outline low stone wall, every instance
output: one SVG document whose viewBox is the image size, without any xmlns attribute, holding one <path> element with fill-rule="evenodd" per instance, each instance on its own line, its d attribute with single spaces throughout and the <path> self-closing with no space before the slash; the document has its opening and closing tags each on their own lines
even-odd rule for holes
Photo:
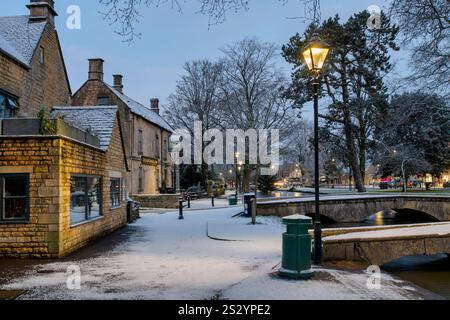
<svg viewBox="0 0 450 320">
<path fill-rule="evenodd" d="M 450 243 L 450 235 L 442 236 L 430 235 L 428 236 L 404 237 L 392 238 L 392 237 L 376 239 L 352 239 L 328 241 L 324 238 L 323 247 L 323 257 L 324 261 L 337 260 L 358 261 L 373 265 L 381 265 L 405 256 L 420 255 L 431 255 L 443 253 L 449 253 Z"/>
<path fill-rule="evenodd" d="M 180 194 L 162 194 L 160 195 L 136 195 L 132 196 L 133 200 L 139 203 L 141 208 L 163 208 L 174 209 L 178 208 L 179 202 Z"/>
</svg>

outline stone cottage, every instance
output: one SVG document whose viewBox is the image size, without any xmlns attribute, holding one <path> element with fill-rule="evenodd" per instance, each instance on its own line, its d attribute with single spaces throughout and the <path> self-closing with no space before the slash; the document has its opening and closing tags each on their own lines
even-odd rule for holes
<svg viewBox="0 0 450 320">
<path fill-rule="evenodd" d="M 161 188 L 173 186 L 172 164 L 169 155 L 169 138 L 174 129 L 159 115 L 159 99 L 151 99 L 150 106 L 145 106 L 124 94 L 123 75 L 113 75 L 113 85 L 107 84 L 104 80 L 104 61 L 100 59 L 89 59 L 89 78 L 73 96 L 72 104 L 84 106 L 101 105 L 118 105 L 124 136 L 127 158 L 131 173 L 127 186 L 131 195 L 146 194 L 158 194 Z"/>
<path fill-rule="evenodd" d="M 33 123 L 38 119 L 4 119 L 0 138 L 0 236 L 0 258 L 57 258 L 62 257 L 85 245 L 91 240 L 124 226 L 127 222 L 126 197 L 124 184 L 127 170 L 125 147 L 117 106 L 95 106 L 89 107 L 54 107 L 51 113 L 52 118 L 60 120 L 47 119 L 51 131 L 43 134 Z M 28 125 L 21 125 L 24 120 Z"/>
<path fill-rule="evenodd" d="M 54 9 L 54 0 L 31 0 L 28 6 L 29 10 L 29 15 L 0 17 L 0 118 L 23 117 L 36 116 L 42 107 L 50 108 L 55 105 L 70 105 L 71 91 L 64 61 L 57 32 L 55 28 L 55 18 L 57 14 Z"/>
</svg>

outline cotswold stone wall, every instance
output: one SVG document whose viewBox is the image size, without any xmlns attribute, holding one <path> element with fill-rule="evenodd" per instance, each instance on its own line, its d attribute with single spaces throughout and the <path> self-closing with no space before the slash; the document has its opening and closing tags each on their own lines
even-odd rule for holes
<svg viewBox="0 0 450 320">
<path fill-rule="evenodd" d="M 55 258 L 62 257 L 82 247 L 92 240 L 98 237 L 115 230 L 126 224 L 126 204 L 123 200 L 119 208 L 110 209 L 110 177 L 126 177 L 125 162 L 121 148 L 120 133 L 116 124 L 111 143 L 114 147 L 106 153 L 99 149 L 62 137 L 35 137 L 31 138 L 21 137 L 0 137 L 0 173 L 30 173 L 30 218 L 29 223 L 17 224 L 0 224 L 0 258 Z M 102 177 L 102 212 L 103 216 L 98 219 L 75 226 L 70 226 L 70 178 L 72 174 L 94 175 Z"/>
<path fill-rule="evenodd" d="M 174 208 L 178 208 L 179 204 L 179 199 L 181 195 L 179 193 L 174 195 L 134 195 L 133 200 L 139 203 L 141 207 L 146 208 L 167 208 L 171 209 Z"/>
<path fill-rule="evenodd" d="M 11 139 L 0 137 L 0 173 L 28 173 L 30 178 L 29 195 L 29 223 L 23 224 L 0 224 L 0 258 L 53 258 L 59 255 L 59 217 L 58 213 L 60 209 L 59 186 L 59 171 L 58 166 L 60 140 L 51 138 L 35 138 Z"/>
<path fill-rule="evenodd" d="M 122 200 L 120 207 L 112 209 L 110 207 L 110 178 L 112 174 L 116 178 L 119 174 L 122 178 L 126 177 L 124 156 L 122 150 L 122 144 L 117 123 L 116 123 L 112 138 L 110 150 L 106 153 L 101 152 L 97 149 L 79 145 L 67 140 L 62 141 L 61 148 L 61 171 L 60 175 L 61 187 L 61 219 L 60 223 L 61 231 L 60 248 L 61 256 L 66 255 L 84 246 L 89 242 L 98 237 L 113 231 L 125 225 L 126 223 L 126 203 Z M 91 175 L 100 175 L 102 178 L 102 210 L 103 216 L 96 220 L 87 222 L 74 227 L 70 227 L 70 178 L 72 174 Z"/>
</svg>

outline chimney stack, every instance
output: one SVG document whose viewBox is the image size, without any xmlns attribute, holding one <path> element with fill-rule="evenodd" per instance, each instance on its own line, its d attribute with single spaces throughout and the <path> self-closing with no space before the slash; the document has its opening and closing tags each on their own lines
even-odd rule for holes
<svg viewBox="0 0 450 320">
<path fill-rule="evenodd" d="M 54 0 L 31 0 L 27 7 L 30 11 L 29 20 L 30 23 L 47 21 L 53 25 L 54 25 L 55 16 L 58 15 L 54 8 Z"/>
<path fill-rule="evenodd" d="M 119 74 L 115 75 L 113 75 L 113 87 L 118 91 L 121 93 L 123 93 L 123 76 Z"/>
<path fill-rule="evenodd" d="M 153 98 L 150 100 L 151 106 L 151 110 L 158 114 L 160 113 L 159 104 L 159 99 L 155 98 Z"/>
<path fill-rule="evenodd" d="M 103 81 L 104 77 L 103 67 L 104 61 L 105 60 L 97 58 L 95 59 L 89 59 L 89 80 L 98 80 Z"/>
</svg>

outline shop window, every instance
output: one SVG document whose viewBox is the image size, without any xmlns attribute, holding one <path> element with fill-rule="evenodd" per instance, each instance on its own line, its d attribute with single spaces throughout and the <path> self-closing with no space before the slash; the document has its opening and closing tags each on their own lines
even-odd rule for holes
<svg viewBox="0 0 450 320">
<path fill-rule="evenodd" d="M 0 194 L 1 198 L 0 211 L 0 223 L 28 222 L 29 213 L 29 176 L 24 174 L 17 174 L 11 175 L 8 174 L 4 175 L 0 175 Z"/>
<path fill-rule="evenodd" d="M 86 221 L 100 217 L 102 215 L 101 200 L 101 178 L 93 176 L 71 176 L 71 191 L 70 214 L 71 225 L 77 224 Z"/>
</svg>

